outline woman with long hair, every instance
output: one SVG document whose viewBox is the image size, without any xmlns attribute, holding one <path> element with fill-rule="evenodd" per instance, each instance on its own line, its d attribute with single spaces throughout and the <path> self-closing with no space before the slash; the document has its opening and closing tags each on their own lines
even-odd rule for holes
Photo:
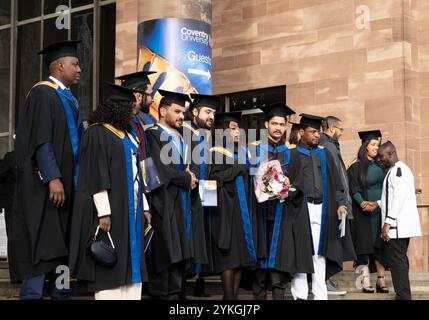
<svg viewBox="0 0 429 320">
<path fill-rule="evenodd" d="M 142 189 L 143 183 L 139 162 L 140 154 L 137 141 L 129 132 L 134 99 L 133 90 L 111 84 L 111 96 L 90 115 L 89 127 L 83 136 L 80 148 L 79 176 L 72 220 L 69 263 L 72 276 L 85 283 L 88 291 L 95 292 L 95 300 L 141 300 L 142 284 L 148 280 L 144 251 L 144 227 L 145 219 L 144 212 L 148 212 L 149 207 Z M 96 259 L 89 253 L 88 242 L 94 237 L 112 246 L 116 250 L 116 264 L 107 266 Z"/>
<path fill-rule="evenodd" d="M 377 165 L 376 160 L 381 138 L 381 131 L 371 131 L 359 132 L 362 143 L 358 153 L 358 157 L 355 163 L 350 166 L 348 172 L 350 187 L 350 192 L 353 199 L 353 209 L 354 219 L 351 226 L 353 241 L 357 256 L 357 260 L 355 264 L 361 272 L 361 277 L 362 291 L 365 293 L 374 293 L 374 289 L 370 283 L 370 273 L 377 272 L 376 293 L 388 293 L 389 291 L 386 286 L 384 277 L 385 269 L 385 265 L 382 260 L 381 251 L 382 242 L 380 237 L 381 223 L 381 212 L 376 201 L 381 199 L 384 177 L 385 175 L 382 169 Z"/>
</svg>

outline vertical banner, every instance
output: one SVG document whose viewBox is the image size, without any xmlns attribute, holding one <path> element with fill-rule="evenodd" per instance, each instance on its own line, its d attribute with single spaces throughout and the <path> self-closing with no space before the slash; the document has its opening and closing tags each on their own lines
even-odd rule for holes
<svg viewBox="0 0 429 320">
<path fill-rule="evenodd" d="M 190 19 L 183 19 L 170 18 L 150 20 L 140 23 L 138 30 L 138 70 L 151 71 L 156 71 L 157 73 L 149 76 L 154 92 L 159 89 L 179 92 L 184 93 L 192 93 L 211 94 L 212 90 L 211 80 L 212 64 L 212 59 L 211 26 L 206 22 Z M 154 96 L 154 103 L 151 107 L 151 114 L 158 116 L 157 108 L 161 97 L 158 92 Z"/>
</svg>

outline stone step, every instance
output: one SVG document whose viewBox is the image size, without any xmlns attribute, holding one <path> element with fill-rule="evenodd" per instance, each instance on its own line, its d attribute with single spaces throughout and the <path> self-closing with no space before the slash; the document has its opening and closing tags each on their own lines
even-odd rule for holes
<svg viewBox="0 0 429 320">
<path fill-rule="evenodd" d="M 388 294 L 365 294 L 355 287 L 355 275 L 353 271 L 345 271 L 333 277 L 339 288 L 348 291 L 347 296 L 329 296 L 333 300 L 387 300 L 394 299 L 393 286 L 391 280 L 390 273 L 386 273 L 386 286 L 392 291 Z M 414 299 L 429 299 L 429 273 L 410 273 L 412 291 Z M 0 269 L 0 275 L 4 274 L 4 278 L 0 277 L 0 298 L 12 299 L 18 297 L 20 284 L 11 284 L 8 277 L 8 270 L 4 268 Z M 211 294 L 209 298 L 216 297 L 222 297 L 222 288 L 220 276 L 205 277 L 205 285 L 206 293 Z M 71 285 L 73 291 L 73 295 L 78 299 L 79 297 L 88 298 L 92 295 L 83 292 L 76 282 L 72 280 Z M 186 291 L 189 299 L 205 299 L 198 297 L 192 297 L 196 277 L 187 280 Z M 246 291 L 242 289 L 242 297 L 239 299 L 253 299 L 250 291 Z M 371 283 L 375 287 L 376 275 L 371 275 Z M 286 292 L 290 295 L 290 282 L 287 286 Z"/>
<path fill-rule="evenodd" d="M 0 279 L 9 279 L 9 270 L 7 269 L 0 269 Z"/>
</svg>

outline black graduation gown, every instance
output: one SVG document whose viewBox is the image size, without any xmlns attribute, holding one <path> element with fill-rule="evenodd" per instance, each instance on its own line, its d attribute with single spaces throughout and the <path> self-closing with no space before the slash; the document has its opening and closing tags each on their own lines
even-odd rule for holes
<svg viewBox="0 0 429 320">
<path fill-rule="evenodd" d="M 296 243 L 309 243 L 308 232 L 303 232 L 304 226 L 301 221 L 302 217 L 297 209 L 296 202 L 300 202 L 302 198 L 302 194 L 299 182 L 292 185 L 297 189 L 296 192 L 289 191 L 289 197 L 284 201 L 280 213 L 276 214 L 277 205 L 279 204 L 279 200 L 270 200 L 259 204 L 253 192 L 252 207 L 253 205 L 254 218 L 257 222 L 254 229 L 255 243 L 258 261 L 257 269 L 270 269 L 286 273 L 305 272 L 312 272 L 311 248 L 309 249 L 305 246 L 300 247 L 299 254 L 296 250 Z M 291 179 L 297 180 L 289 165 L 291 153 L 293 146 L 287 145 L 278 145 L 280 152 L 276 149 L 274 152 L 268 151 L 267 155 L 269 160 L 278 160 L 282 165 L 283 173 Z M 257 143 L 257 151 L 252 153 L 253 165 L 258 157 L 260 160 L 262 156 L 262 148 L 268 147 Z M 272 246 L 273 235 L 277 242 L 277 246 Z M 251 187 L 253 189 L 253 181 Z"/>
<path fill-rule="evenodd" d="M 194 243 L 192 230 L 190 233 L 190 242 L 187 238 L 187 234 L 184 203 L 182 200 L 182 190 L 189 196 L 189 189 L 191 178 L 189 174 L 180 170 L 175 163 L 165 165 L 161 160 L 161 151 L 165 146 L 169 151 L 169 155 L 172 159 L 172 141 L 170 146 L 166 146 L 168 143 L 165 138 L 161 138 L 161 132 L 159 127 L 156 125 L 146 130 L 149 151 L 160 176 L 161 181 L 163 185 L 154 190 L 150 194 L 150 202 L 152 218 L 151 223 L 154 229 L 154 236 L 150 247 L 147 259 L 149 271 L 152 276 L 164 271 L 172 265 L 184 261 L 189 262 L 197 250 L 195 248 L 202 244 Z M 203 262 L 195 260 L 196 263 Z M 183 164 L 182 158 L 180 163 Z"/>
<path fill-rule="evenodd" d="M 212 209 L 211 218 L 211 230 L 213 265 L 213 272 L 218 273 L 239 267 L 248 267 L 253 266 L 256 261 L 256 256 L 253 238 L 253 221 L 249 204 L 249 183 L 249 177 L 245 164 L 238 163 L 236 159 L 234 164 L 227 164 L 225 156 L 223 164 L 212 164 L 210 178 L 217 181 L 218 202 L 218 206 Z"/>
<path fill-rule="evenodd" d="M 358 161 L 351 165 L 347 171 L 349 180 L 350 194 L 353 200 L 353 206 L 354 218 L 351 224 L 352 237 L 355 251 L 357 255 L 370 255 L 369 264 L 370 272 L 376 272 L 376 268 L 373 257 L 375 258 L 384 265 L 387 265 L 384 261 L 382 252 L 384 245 L 384 243 L 381 237 L 377 237 L 374 239 L 372 232 L 371 215 L 363 212 L 363 211 L 359 204 L 353 199 L 353 195 L 357 193 L 363 194 L 364 200 L 367 200 L 367 193 L 359 181 L 359 168 L 360 162 Z"/>
<path fill-rule="evenodd" d="M 116 288 L 132 283 L 132 267 L 130 250 L 130 238 L 127 173 L 123 142 L 117 135 L 101 125 L 92 125 L 82 137 L 80 157 L 80 167 L 79 178 L 74 207 L 71 231 L 72 231 L 69 263 L 72 276 L 86 283 L 88 291 L 92 292 Z M 111 236 L 116 249 L 118 259 L 116 265 L 111 268 L 103 267 L 95 263 L 88 252 L 88 244 L 92 238 L 99 223 L 98 214 L 93 199 L 93 195 L 107 189 L 111 211 Z M 140 273 L 142 282 L 148 282 L 144 251 L 144 239 L 142 235 L 141 239 L 140 266 Z M 104 242 L 110 245 L 108 237 L 103 231 L 99 231 L 99 238 Z M 144 230 L 144 217 L 141 210 L 138 214 L 141 218 L 141 229 Z"/>
<path fill-rule="evenodd" d="M 73 207 L 74 188 L 73 153 L 64 107 L 54 88 L 44 85 L 32 87 L 27 98 L 19 120 L 16 136 L 15 146 L 16 158 L 18 162 L 17 195 L 18 199 L 9 220 L 8 255 L 11 281 L 16 282 L 52 271 L 60 264 L 65 264 L 67 260 L 69 241 L 69 224 Z M 37 148 L 46 143 L 51 143 L 60 172 L 65 194 L 65 204 L 60 208 L 56 208 L 49 200 L 48 184 L 43 185 L 38 174 L 38 170 L 35 158 Z"/>
<path fill-rule="evenodd" d="M 323 245 L 321 253 L 326 259 L 326 277 L 327 279 L 342 270 L 342 266 L 344 259 L 344 247 L 350 248 L 351 244 L 344 244 L 344 242 L 352 242 L 350 228 L 346 228 L 346 237 L 341 240 L 338 236 L 338 228 L 340 222 L 337 215 L 337 205 L 336 192 L 341 190 L 341 183 L 336 169 L 331 154 L 322 148 L 319 151 L 324 153 L 326 158 L 326 180 L 327 188 L 322 191 L 327 192 L 326 197 L 326 218 L 325 223 L 321 227 L 323 235 Z M 313 273 L 314 271 L 312 260 L 313 251 L 312 246 L 312 239 L 308 208 L 305 195 L 303 193 L 298 199 L 287 205 L 287 215 L 292 220 L 293 228 L 293 236 L 291 240 L 294 242 L 294 260 L 303 262 L 295 272 L 306 273 Z M 304 182 L 299 148 L 292 149 L 289 168 L 291 184 L 299 190 L 306 190 Z M 322 167 L 324 162 L 321 162 Z M 314 251 L 317 252 L 317 247 Z"/>
<path fill-rule="evenodd" d="M 210 213 L 210 209 L 202 206 L 198 187 L 191 191 L 191 206 L 192 226 L 194 241 L 200 245 L 195 246 L 194 261 L 198 261 L 199 267 L 195 267 L 189 272 L 201 272 L 203 268 L 202 264 L 209 264 L 208 250 L 209 244 L 206 233 L 209 218 Z M 208 180 L 210 173 L 210 164 L 205 162 L 205 177 L 201 176 L 203 175 L 202 164 L 195 161 L 193 153 L 197 147 L 200 151 L 204 150 L 204 155 L 209 155 L 210 153 L 208 146 L 201 144 L 198 128 L 192 123 L 190 128 L 187 123 L 182 126 L 183 137 L 186 143 L 190 143 L 186 139 L 191 139 L 190 148 L 188 154 L 191 160 L 190 165 L 190 169 L 196 176 L 199 182 L 202 179 Z"/>
</svg>

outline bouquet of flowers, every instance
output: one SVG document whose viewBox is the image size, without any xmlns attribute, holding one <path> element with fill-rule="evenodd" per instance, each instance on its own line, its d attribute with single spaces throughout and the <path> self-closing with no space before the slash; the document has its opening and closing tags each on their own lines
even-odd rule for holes
<svg viewBox="0 0 429 320">
<path fill-rule="evenodd" d="M 295 191 L 295 188 L 292 187 L 288 178 L 284 174 L 279 161 L 277 160 L 273 160 L 264 163 L 259 167 L 255 181 L 255 194 L 258 202 L 260 203 L 268 200 L 277 199 L 282 202 L 288 197 L 289 191 Z"/>
</svg>

